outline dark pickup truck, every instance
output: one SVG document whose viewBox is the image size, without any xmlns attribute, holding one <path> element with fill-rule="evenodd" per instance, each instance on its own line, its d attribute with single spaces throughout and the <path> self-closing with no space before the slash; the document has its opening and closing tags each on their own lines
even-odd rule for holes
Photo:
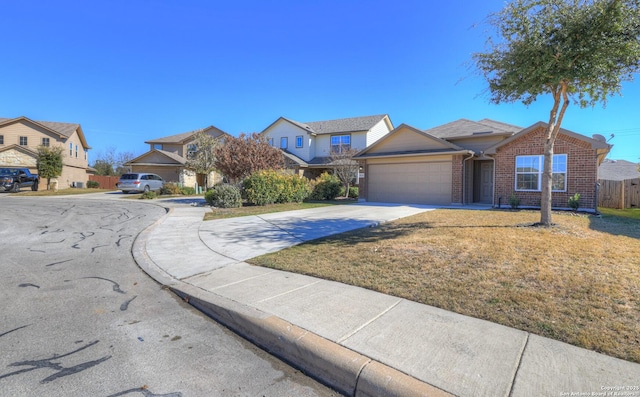
<svg viewBox="0 0 640 397">
<path fill-rule="evenodd" d="M 38 175 L 31 174 L 28 168 L 0 168 L 0 191 L 4 191 L 19 192 L 22 187 L 30 187 L 34 191 L 38 190 L 38 186 L 39 180 Z"/>
</svg>

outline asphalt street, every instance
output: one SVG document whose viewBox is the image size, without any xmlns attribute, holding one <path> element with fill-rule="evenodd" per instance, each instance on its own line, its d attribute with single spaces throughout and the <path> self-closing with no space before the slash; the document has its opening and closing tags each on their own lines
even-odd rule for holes
<svg viewBox="0 0 640 397">
<path fill-rule="evenodd" d="M 331 396 L 337 394 L 269 355 L 197 311 L 151 279 L 138 268 L 131 255 L 131 248 L 136 235 L 166 213 L 161 206 L 127 200 L 110 201 L 1 195 L 0 207 L 0 395 L 5 396 L 279 396 Z M 175 252 L 181 256 L 188 256 L 189 252 Z"/>
</svg>

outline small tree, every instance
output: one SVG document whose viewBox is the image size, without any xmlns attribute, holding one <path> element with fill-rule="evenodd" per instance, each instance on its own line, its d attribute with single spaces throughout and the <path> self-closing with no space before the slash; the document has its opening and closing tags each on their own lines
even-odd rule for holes
<svg viewBox="0 0 640 397">
<path fill-rule="evenodd" d="M 62 160 L 64 148 L 59 146 L 50 147 L 44 146 L 39 146 L 38 150 L 37 166 L 39 178 L 47 178 L 47 191 L 50 187 L 50 179 L 59 177 L 61 175 L 63 167 L 63 160 Z"/>
<path fill-rule="evenodd" d="M 215 163 L 215 168 L 228 178 L 231 183 L 237 184 L 245 178 L 254 173 L 261 170 L 276 169 L 280 169 L 284 167 L 284 155 L 280 150 L 270 145 L 265 137 L 256 133 L 245 135 L 244 133 L 237 137 L 226 137 L 224 144 L 218 146 L 214 149 Z"/>
<path fill-rule="evenodd" d="M 204 186 L 208 188 L 209 184 L 208 178 L 210 173 L 216 170 L 215 162 L 216 158 L 214 152 L 215 148 L 220 144 L 220 140 L 207 133 L 203 130 L 199 130 L 195 135 L 193 143 L 195 150 L 191 151 L 187 154 L 187 161 L 185 165 L 185 168 L 198 174 L 204 175 Z"/>
<path fill-rule="evenodd" d="M 331 154 L 329 158 L 329 165 L 333 170 L 334 175 L 339 179 L 344 187 L 345 195 L 348 198 L 350 183 L 356 178 L 359 171 L 359 165 L 357 161 L 353 160 L 353 157 L 358 153 L 357 149 L 341 147 L 340 150 L 334 151 Z"/>
<path fill-rule="evenodd" d="M 640 0 L 511 0 L 502 11 L 489 16 L 489 22 L 497 30 L 497 40 L 488 39 L 488 52 L 474 54 L 473 58 L 479 71 L 489 83 L 490 101 L 496 104 L 521 101 L 526 105 L 535 102 L 539 95 L 551 95 L 553 102 L 545 135 L 544 150 L 544 163 L 541 194 L 541 225 L 551 226 L 552 180 L 552 163 L 555 143 L 566 110 L 571 100 L 583 107 L 592 106 L 598 103 L 605 105 L 608 97 L 620 93 L 622 81 L 633 81 L 633 76 L 640 68 Z"/>
</svg>

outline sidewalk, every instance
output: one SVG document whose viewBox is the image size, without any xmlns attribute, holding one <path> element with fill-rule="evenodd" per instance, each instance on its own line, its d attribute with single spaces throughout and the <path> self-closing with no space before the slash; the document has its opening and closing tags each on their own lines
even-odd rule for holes
<svg viewBox="0 0 640 397">
<path fill-rule="evenodd" d="M 630 393 L 617 395 L 640 396 L 640 390 L 615 388 L 640 386 L 640 365 L 614 358 L 507 327 L 356 287 L 302 275 L 248 265 L 244 260 L 324 236 L 378 224 L 432 209 L 427 207 L 393 205 L 357 204 L 202 222 L 206 207 L 177 207 L 141 234 L 134 243 L 133 254 L 139 265 L 159 282 L 170 287 L 196 307 L 244 337 L 346 395 L 371 396 L 395 395 L 454 396 L 526 396 L 614 395 L 607 392 Z"/>
</svg>

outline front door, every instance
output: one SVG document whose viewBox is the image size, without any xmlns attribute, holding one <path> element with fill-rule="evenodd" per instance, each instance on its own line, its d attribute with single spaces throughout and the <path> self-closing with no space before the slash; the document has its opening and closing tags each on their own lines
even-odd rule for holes
<svg viewBox="0 0 640 397">
<path fill-rule="evenodd" d="M 480 201 L 484 203 L 491 203 L 493 198 L 493 163 L 489 161 L 485 162 L 482 162 L 480 166 L 480 183 L 481 187 L 480 192 Z"/>
<path fill-rule="evenodd" d="M 493 201 L 493 161 L 476 161 L 474 168 L 474 202 L 491 204 Z"/>
</svg>

